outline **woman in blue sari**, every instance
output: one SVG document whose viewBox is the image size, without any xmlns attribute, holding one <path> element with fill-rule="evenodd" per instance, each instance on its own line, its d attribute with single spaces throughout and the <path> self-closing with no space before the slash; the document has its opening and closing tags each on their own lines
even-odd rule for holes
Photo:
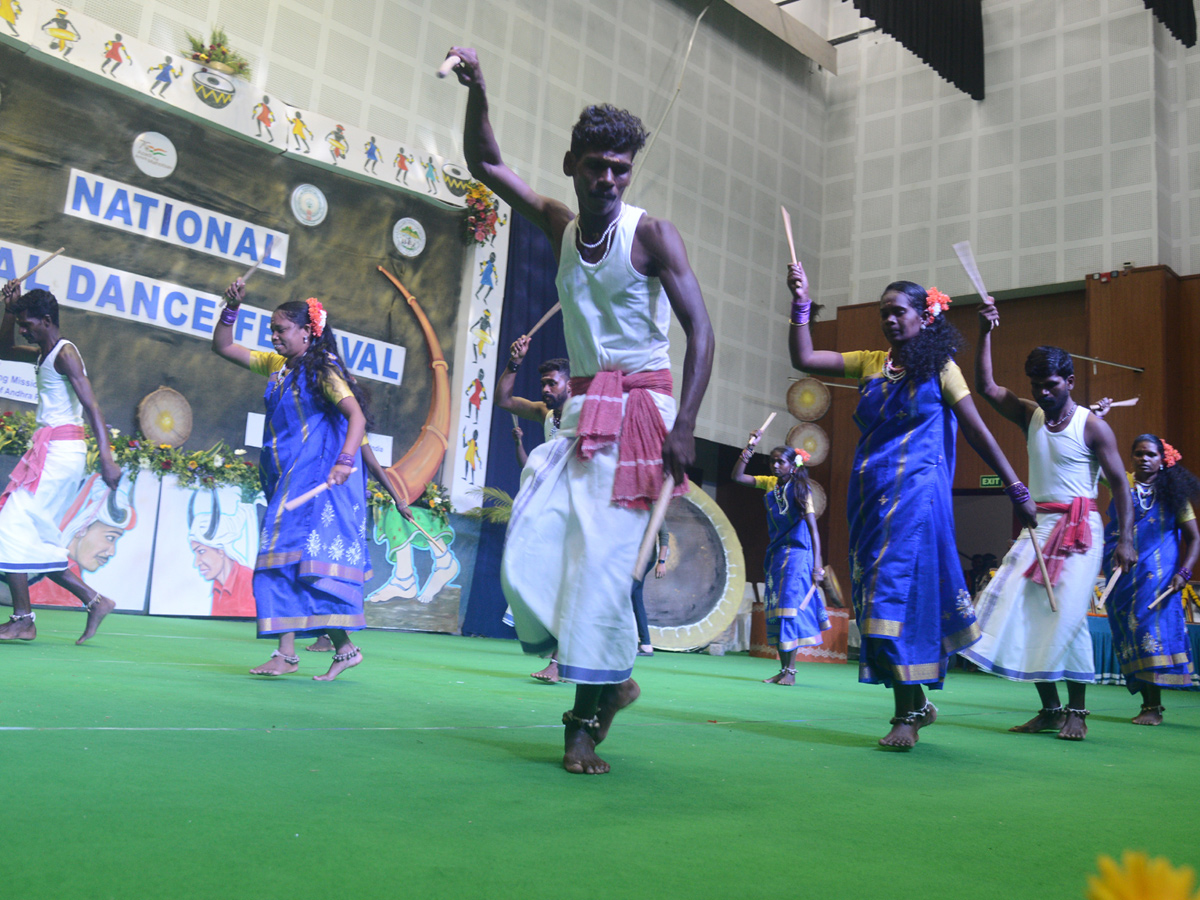
<svg viewBox="0 0 1200 900">
<path fill-rule="evenodd" d="M 347 633 L 364 628 L 363 583 L 370 575 L 366 529 L 365 475 L 361 447 L 367 424 L 365 397 L 340 359 L 326 313 L 317 299 L 284 302 L 272 315 L 270 330 L 274 352 L 251 351 L 234 343 L 233 326 L 245 289 L 240 279 L 226 291 L 226 305 L 213 332 L 213 350 L 223 358 L 267 377 L 264 444 L 260 454 L 260 479 L 268 503 L 253 580 L 259 637 L 278 636 L 279 646 L 266 663 L 250 672 L 274 677 L 299 670 L 294 645 L 295 635 L 329 634 L 336 650 L 329 671 L 315 680 L 331 680 L 363 659 Z M 288 512 L 283 504 L 324 483 L 326 492 Z"/>
<path fill-rule="evenodd" d="M 792 265 L 787 280 L 793 299 L 789 344 L 793 366 L 806 372 L 859 379 L 860 399 L 854 418 L 861 431 L 850 481 L 848 501 L 852 595 L 863 643 L 860 652 L 860 682 L 885 684 L 893 690 L 895 714 L 880 745 L 907 750 L 917 742 L 919 729 L 936 721 L 937 709 L 926 698 L 924 688 L 941 689 L 949 656 L 977 641 L 979 632 L 957 553 L 951 495 L 958 423 L 970 445 L 1006 483 L 1023 525 L 1035 523 L 1035 506 L 977 412 L 954 357 L 961 337 L 945 318 L 949 297 L 904 280 L 886 286 L 879 304 L 882 330 L 891 350 L 843 353 L 814 350 L 808 324 L 811 306 L 803 267 Z"/>
<path fill-rule="evenodd" d="M 822 599 L 815 595 L 814 585 L 824 580 L 824 570 L 820 563 L 820 544 L 810 487 L 805 466 L 807 454 L 793 447 L 778 447 L 771 451 L 771 476 L 747 476 L 745 469 L 762 434 L 761 430 L 751 434 L 749 443 L 735 464 L 731 477 L 736 482 L 765 490 L 769 542 L 764 563 L 766 591 L 765 595 L 768 641 L 778 652 L 781 666 L 779 673 L 763 681 L 771 684 L 794 685 L 796 671 L 794 663 L 798 648 L 821 644 L 821 631 L 830 628 L 829 618 Z"/>
<path fill-rule="evenodd" d="M 1189 498 L 1200 491 L 1200 482 L 1178 462 L 1179 453 L 1152 433 L 1136 437 L 1132 450 L 1134 470 L 1128 477 L 1135 515 L 1135 544 L 1139 558 L 1132 572 L 1123 573 L 1108 599 L 1108 618 L 1115 651 L 1130 693 L 1142 693 L 1141 711 L 1131 722 L 1140 725 L 1160 725 L 1163 720 L 1162 689 L 1192 689 L 1194 668 L 1183 609 L 1176 595 L 1189 581 L 1200 550 L 1200 533 Z M 1113 570 L 1112 557 L 1119 533 L 1115 504 L 1109 509 L 1105 540 L 1105 574 L 1110 577 Z M 1169 595 L 1156 604 L 1155 600 L 1166 591 Z"/>
</svg>

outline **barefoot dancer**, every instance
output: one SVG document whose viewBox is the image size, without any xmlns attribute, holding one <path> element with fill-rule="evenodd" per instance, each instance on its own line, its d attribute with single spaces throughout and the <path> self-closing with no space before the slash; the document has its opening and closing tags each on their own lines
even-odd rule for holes
<svg viewBox="0 0 1200 900">
<path fill-rule="evenodd" d="M 547 233 L 559 262 L 557 285 L 574 379 L 558 435 L 530 453 L 531 482 L 514 505 L 502 566 L 503 583 L 524 646 L 537 654 L 557 647 L 560 675 L 577 684 L 574 708 L 565 714 L 565 769 L 577 773 L 604 773 L 610 767 L 594 753 L 617 711 L 635 701 L 640 689 L 630 677 L 636 653 L 636 632 L 630 609 L 631 573 L 653 501 L 660 492 L 665 468 L 684 491 L 684 468 L 695 459 L 694 425 L 711 369 L 713 337 L 700 289 L 675 226 L 621 202 L 646 131 L 634 115 L 607 105 L 587 107 L 575 127 L 562 170 L 572 181 L 580 211 L 578 217 L 563 203 L 537 194 L 504 164 L 488 118 L 486 88 L 475 50 L 453 47 L 459 81 L 469 87 L 463 146 L 472 174 Z M 673 309 L 688 340 L 678 415 L 672 395 L 668 334 Z"/>
<path fill-rule="evenodd" d="M 328 672 L 314 680 L 333 680 L 343 670 L 358 665 L 363 657 L 346 632 L 365 628 L 362 582 L 370 576 L 366 539 L 365 476 L 361 447 L 367 424 L 364 395 L 342 364 L 325 310 L 316 299 L 286 302 L 273 312 L 270 328 L 275 353 L 252 351 L 233 343 L 233 326 L 246 289 L 240 278 L 225 291 L 226 306 L 213 333 L 212 348 L 218 355 L 267 378 L 265 443 L 260 458 L 260 477 L 268 503 L 253 581 L 259 637 L 278 636 L 279 646 L 268 661 L 250 673 L 273 676 L 297 672 L 299 660 L 294 651 L 295 634 L 328 633 L 336 651 Z M 325 482 L 331 489 L 292 511 L 284 510 L 283 503 Z"/>
<path fill-rule="evenodd" d="M 1200 532 L 1188 497 L 1200 494 L 1200 482 L 1179 463 L 1180 453 L 1153 434 L 1144 434 L 1135 439 L 1132 450 L 1134 469 L 1128 480 L 1134 514 L 1138 564 L 1132 573 L 1123 573 L 1109 597 L 1107 613 L 1115 650 L 1130 693 L 1142 693 L 1141 713 L 1131 721 L 1141 726 L 1162 724 L 1161 689 L 1191 689 L 1194 667 L 1183 608 L 1175 594 L 1189 582 L 1200 548 Z M 1112 576 L 1112 556 L 1119 538 L 1115 503 L 1108 512 L 1109 523 L 1105 530 L 1105 577 Z M 1167 589 L 1172 593 L 1155 605 L 1155 600 Z"/>
<path fill-rule="evenodd" d="M 980 340 L 976 365 L 976 387 L 999 413 L 1020 427 L 1027 437 L 1030 485 L 1009 496 L 1032 496 L 1043 519 L 1035 532 L 1053 587 L 1057 611 L 1053 611 L 1027 531 L 1012 545 L 996 574 L 977 601 L 982 640 L 961 655 L 985 670 L 1015 681 L 1034 682 L 1042 704 L 1038 715 L 1009 731 L 1028 733 L 1053 730 L 1064 740 L 1082 740 L 1087 733 L 1086 684 L 1095 680 L 1092 643 L 1086 617 L 1103 554 L 1102 522 L 1095 503 L 1099 473 L 1102 468 L 1110 485 L 1121 485 L 1124 472 L 1111 428 L 1070 397 L 1075 382 L 1070 354 L 1058 347 L 1039 347 L 1029 354 L 1025 366 L 1034 400 L 1023 400 L 993 380 L 990 333 L 999 323 L 999 312 L 992 301 L 980 306 Z M 1114 562 L 1128 572 L 1135 563 L 1132 507 L 1129 492 L 1117 490 L 1114 498 L 1121 534 L 1114 547 Z M 1056 682 L 1068 682 L 1068 708 L 1062 708 Z"/>
<path fill-rule="evenodd" d="M 561 358 L 546 360 L 538 368 L 541 386 L 541 401 L 537 402 L 512 395 L 516 374 L 528 351 L 530 340 L 529 335 L 522 335 L 511 345 L 509 361 L 497 384 L 495 405 L 516 415 L 543 424 L 544 442 L 552 440 L 560 427 L 563 408 L 570 395 L 570 366 L 568 360 Z M 532 678 L 548 683 L 559 682 L 557 660 L 552 652 L 549 664 L 543 669 L 530 674 Z M 519 427 L 513 427 L 517 458 L 522 468 L 522 484 L 524 484 L 528 456 L 521 441 L 523 433 Z M 511 609 L 507 609 L 503 618 L 505 625 L 513 626 Z"/>
<path fill-rule="evenodd" d="M 854 606 L 863 640 L 860 662 L 860 682 L 886 684 L 894 691 L 895 715 L 881 745 L 908 749 L 918 741 L 918 730 L 936 720 L 936 708 L 926 700 L 923 685 L 941 689 L 950 655 L 978 640 L 978 629 L 958 558 L 951 498 L 957 425 L 961 425 L 969 445 L 1008 485 L 1018 484 L 1015 474 L 980 417 L 953 357 L 960 337 L 942 313 L 950 301 L 941 293 L 904 280 L 888 285 L 880 300 L 881 326 L 892 350 L 839 353 L 813 350 L 808 324 L 810 309 L 805 271 L 797 264 L 788 270 L 793 302 L 790 347 L 793 366 L 806 372 L 859 378 L 860 399 L 854 419 L 862 431 L 851 476 L 848 507 Z M 1021 522 L 1034 523 L 1034 505 L 1028 499 L 1016 505 Z"/>
<path fill-rule="evenodd" d="M 0 640 L 33 640 L 37 633 L 29 596 L 29 576 L 43 574 L 78 598 L 88 612 L 84 632 L 76 643 L 81 644 L 94 635 L 101 621 L 116 605 L 86 585 L 69 567 L 67 540 L 57 526 L 70 503 L 75 499 L 86 472 L 85 416 L 97 438 L 101 477 L 110 490 L 116 490 L 122 473 L 113 459 L 103 420 L 77 347 L 60 335 L 57 299 L 46 290 L 36 289 L 21 295 L 19 282 L 10 281 L 3 287 L 4 317 L 0 325 L 0 357 L 35 362 L 38 391 L 37 424 L 31 447 L 17 465 L 0 501 L 0 571 L 6 574 L 12 598 L 13 615 L 0 629 Z M 14 346 L 14 326 L 20 330 L 23 339 L 35 347 Z"/>
<path fill-rule="evenodd" d="M 766 579 L 766 611 L 769 643 L 778 651 L 781 671 L 763 682 L 788 686 L 795 684 L 794 660 L 799 647 L 818 645 L 822 641 L 821 632 L 832 627 L 823 602 L 814 592 L 804 610 L 800 608 L 814 583 L 823 583 L 824 577 L 814 505 L 805 466 L 805 451 L 789 447 L 776 447 L 771 453 L 772 476 L 747 476 L 744 470 L 762 436 L 761 430 L 754 431 L 733 469 L 732 481 L 764 490 L 768 520 L 769 540 L 764 567 Z"/>
</svg>

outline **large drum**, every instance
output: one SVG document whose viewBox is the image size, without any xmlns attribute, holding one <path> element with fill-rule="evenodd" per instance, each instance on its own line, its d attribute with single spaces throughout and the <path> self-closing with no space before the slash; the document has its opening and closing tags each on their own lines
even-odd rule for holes
<svg viewBox="0 0 1200 900">
<path fill-rule="evenodd" d="M 220 109 L 229 105 L 235 95 L 236 87 L 231 79 L 219 73 L 203 69 L 194 74 L 192 82 L 194 93 L 205 104 L 215 109 Z"/>
<path fill-rule="evenodd" d="M 653 647 L 666 650 L 690 650 L 706 646 L 718 637 L 732 623 L 743 600 L 745 575 L 742 547 L 731 524 L 714 500 L 693 483 L 687 495 L 672 500 L 666 519 L 670 550 L 664 578 L 656 580 L 652 569 L 645 580 L 644 600 Z"/>
</svg>

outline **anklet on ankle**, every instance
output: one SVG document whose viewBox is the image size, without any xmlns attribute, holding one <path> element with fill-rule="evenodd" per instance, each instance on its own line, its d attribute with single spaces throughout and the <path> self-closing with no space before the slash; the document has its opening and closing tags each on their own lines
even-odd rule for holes
<svg viewBox="0 0 1200 900">
<path fill-rule="evenodd" d="M 14 614 L 10 615 L 10 622 L 16 622 L 26 620 L 28 620 L 32 623 L 36 621 L 36 613 L 32 611 L 25 614 Z"/>
<path fill-rule="evenodd" d="M 1143 704 L 1141 707 L 1141 712 L 1152 712 L 1160 715 L 1165 711 L 1165 707 L 1162 705 L 1147 705 Z"/>
<path fill-rule="evenodd" d="M 1063 711 L 1068 715 L 1074 715 L 1081 718 L 1085 718 L 1090 715 L 1090 711 L 1086 709 L 1077 709 L 1068 706 L 1063 708 Z"/>
<path fill-rule="evenodd" d="M 333 657 L 333 662 L 338 663 L 350 660 L 359 655 L 359 649 L 352 646 L 350 650 L 340 654 L 335 654 Z"/>
<path fill-rule="evenodd" d="M 897 716 L 890 719 L 888 724 L 896 725 L 903 724 L 911 726 L 915 726 L 917 722 L 923 715 L 923 710 L 919 711 L 911 711 L 903 716 Z"/>
<path fill-rule="evenodd" d="M 271 652 L 271 658 L 280 658 L 290 665 L 298 665 L 300 660 L 298 656 L 289 656 L 277 650 Z"/>
<path fill-rule="evenodd" d="M 90 611 L 96 604 L 101 597 L 100 591 L 94 589 L 94 593 L 92 599 L 83 605 L 85 611 Z"/>
<path fill-rule="evenodd" d="M 1041 716 L 1058 714 L 1063 712 L 1064 708 L 1061 705 L 1053 708 L 1044 707 L 1039 710 L 1039 714 Z"/>
<path fill-rule="evenodd" d="M 595 740 L 599 731 L 599 721 L 598 714 L 588 718 L 579 717 L 571 709 L 563 713 L 563 724 L 567 726 L 575 725 L 585 731 Z"/>
<path fill-rule="evenodd" d="M 786 667 L 782 669 L 783 673 L 793 675 L 793 677 L 796 673 L 796 669 L 793 667 Z"/>
</svg>

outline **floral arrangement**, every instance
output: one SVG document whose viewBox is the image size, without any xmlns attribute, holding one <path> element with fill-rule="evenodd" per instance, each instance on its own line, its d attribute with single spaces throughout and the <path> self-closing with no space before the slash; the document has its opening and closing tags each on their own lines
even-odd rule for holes
<svg viewBox="0 0 1200 900">
<path fill-rule="evenodd" d="M 480 182 L 471 181 L 465 198 L 468 212 L 467 223 L 467 238 L 479 246 L 492 239 L 496 232 L 498 217 L 498 202 L 492 192 Z"/>
<path fill-rule="evenodd" d="M 448 521 L 449 514 L 454 511 L 450 502 L 448 490 L 434 482 L 430 482 L 426 487 L 422 495 L 412 502 L 411 506 L 429 509 L 444 522 Z M 393 504 L 391 496 L 382 486 L 373 483 L 370 487 L 368 495 L 368 505 L 372 510 L 381 511 L 391 508 Z"/>
<path fill-rule="evenodd" d="M 925 324 L 930 324 L 944 312 L 950 308 L 951 300 L 947 295 L 940 291 L 935 287 L 928 287 L 927 292 Z"/>
<path fill-rule="evenodd" d="M 233 74 L 248 80 L 251 74 L 249 61 L 238 52 L 228 46 L 228 37 L 223 28 L 217 27 L 212 30 L 209 42 L 206 44 L 201 37 L 194 36 L 189 32 L 185 32 L 190 47 L 182 51 L 188 58 L 202 65 L 219 64 L 229 68 Z"/>
<path fill-rule="evenodd" d="M 1100 876 L 1089 876 L 1087 900 L 1195 900 L 1200 897 L 1200 893 L 1194 893 L 1195 873 L 1190 867 L 1174 868 L 1166 858 L 1150 859 L 1146 853 L 1126 851 L 1119 866 L 1111 857 L 1101 855 L 1098 859 Z"/>
<path fill-rule="evenodd" d="M 151 471 L 160 478 L 167 474 L 175 474 L 181 487 L 209 487 L 232 486 L 239 488 L 243 502 L 252 503 L 261 491 L 257 463 L 245 459 L 246 450 L 231 450 L 223 441 L 206 450 L 188 452 L 167 444 L 154 444 L 139 433 L 131 436 L 123 436 L 118 428 L 109 426 L 109 443 L 114 461 L 134 481 L 142 470 Z M 36 426 L 36 418 L 33 412 L 16 413 L 6 412 L 0 414 L 0 452 L 20 456 L 29 449 Z M 89 427 L 86 438 L 88 467 L 90 471 L 99 471 L 99 454 L 97 445 Z"/>
</svg>

